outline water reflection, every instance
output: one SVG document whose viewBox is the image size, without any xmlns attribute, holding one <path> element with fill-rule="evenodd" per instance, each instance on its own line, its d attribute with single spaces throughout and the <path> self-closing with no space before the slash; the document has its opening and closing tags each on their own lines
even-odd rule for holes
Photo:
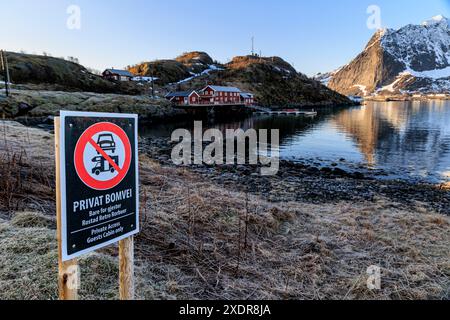
<svg viewBox="0 0 450 320">
<path fill-rule="evenodd" d="M 399 170 L 400 175 L 407 174 L 413 177 L 418 177 L 433 180 L 445 180 L 449 177 L 445 174 L 450 168 L 449 144 L 450 140 L 450 104 L 444 101 L 422 102 L 417 101 L 406 103 L 402 102 L 380 103 L 371 103 L 365 107 L 346 111 L 339 114 L 332 120 L 338 129 L 347 133 L 364 156 L 367 163 L 373 166 L 393 170 Z"/>
<path fill-rule="evenodd" d="M 313 159 L 317 161 L 339 162 L 343 157 L 347 163 L 388 170 L 393 176 L 405 178 L 419 178 L 434 182 L 450 181 L 450 102 L 442 101 L 418 102 L 370 102 L 366 106 L 336 110 L 329 110 L 314 118 L 283 116 L 276 117 L 266 116 L 252 117 L 241 121 L 216 122 L 205 125 L 205 129 L 213 127 L 224 131 L 230 128 L 280 129 L 280 149 L 282 158 L 294 160 Z M 154 128 L 152 133 L 160 135 L 164 132 L 169 137 L 174 127 L 163 126 Z M 183 126 L 179 125 L 175 127 L 192 128 L 192 122 Z"/>
</svg>

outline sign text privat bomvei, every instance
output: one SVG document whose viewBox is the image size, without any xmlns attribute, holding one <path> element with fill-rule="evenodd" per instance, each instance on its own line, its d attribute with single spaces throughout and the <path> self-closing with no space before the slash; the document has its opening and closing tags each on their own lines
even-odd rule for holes
<svg viewBox="0 0 450 320">
<path fill-rule="evenodd" d="M 60 155 L 62 164 L 61 169 L 62 228 L 61 235 L 63 260 L 66 261 L 106 246 L 136 234 L 139 230 L 138 181 L 137 126 L 137 115 L 80 113 L 76 112 L 61 112 L 61 142 Z"/>
</svg>

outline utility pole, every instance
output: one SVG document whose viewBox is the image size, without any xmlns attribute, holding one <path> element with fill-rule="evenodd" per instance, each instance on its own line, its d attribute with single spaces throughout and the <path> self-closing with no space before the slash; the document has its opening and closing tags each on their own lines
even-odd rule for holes
<svg viewBox="0 0 450 320">
<path fill-rule="evenodd" d="M 7 96 L 9 96 L 9 92 L 10 90 L 9 86 L 11 82 L 10 77 L 9 70 L 9 66 L 7 56 L 5 50 L 4 52 L 4 57 L 6 69 L 7 86 L 5 87 L 7 88 L 6 92 Z"/>
<path fill-rule="evenodd" d="M 8 63 L 7 59 L 6 52 L 2 50 L 0 53 L 1 57 L 2 70 L 4 71 L 5 85 L 5 89 L 6 95 L 8 98 L 9 94 L 9 86 L 10 80 Z"/>
<path fill-rule="evenodd" d="M 0 50 L 0 56 L 1 68 L 0 72 L 1 71 L 4 77 L 5 87 L 6 93 L 7 91 L 7 82 L 6 71 L 3 55 L 3 50 Z"/>
<path fill-rule="evenodd" d="M 5 69 L 4 67 L 3 54 L 3 50 L 0 50 L 0 67 L 1 67 L 0 71 L 3 73 Z"/>
<path fill-rule="evenodd" d="M 152 94 L 152 98 L 154 98 L 154 68 L 155 67 L 151 66 L 151 78 Z"/>
</svg>

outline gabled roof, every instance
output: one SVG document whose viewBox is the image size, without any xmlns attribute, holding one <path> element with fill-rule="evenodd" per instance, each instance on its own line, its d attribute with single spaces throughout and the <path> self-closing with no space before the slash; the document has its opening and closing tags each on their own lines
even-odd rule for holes
<svg viewBox="0 0 450 320">
<path fill-rule="evenodd" d="M 165 98 L 182 97 L 188 97 L 195 93 L 195 94 L 199 95 L 198 94 L 195 90 L 191 90 L 189 91 L 171 92 L 165 96 L 167 97 Z"/>
<path fill-rule="evenodd" d="M 128 71 L 126 70 L 110 69 L 106 69 L 105 72 L 107 72 L 107 71 L 113 74 L 120 75 L 118 76 L 134 77 L 134 75 Z"/>
<path fill-rule="evenodd" d="M 206 88 L 210 88 L 215 91 L 226 92 L 236 92 L 240 93 L 241 91 L 241 90 L 235 87 L 220 86 L 210 85 L 206 87 L 202 90 L 203 92 Z"/>
<path fill-rule="evenodd" d="M 243 92 L 239 95 L 241 95 L 241 97 L 246 98 L 253 98 L 254 96 L 254 95 L 250 93 Z"/>
</svg>

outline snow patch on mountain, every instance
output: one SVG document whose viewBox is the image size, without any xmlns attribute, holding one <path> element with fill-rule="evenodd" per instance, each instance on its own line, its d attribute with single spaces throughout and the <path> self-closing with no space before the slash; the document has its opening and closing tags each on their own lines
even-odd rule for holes
<svg viewBox="0 0 450 320">
<path fill-rule="evenodd" d="M 442 69 L 437 69 L 419 72 L 410 69 L 406 71 L 408 73 L 416 77 L 421 78 L 440 79 L 445 78 L 449 78 L 450 76 L 450 66 Z"/>
<path fill-rule="evenodd" d="M 432 19 L 427 20 L 422 23 L 423 26 L 432 26 L 437 24 L 446 23 L 448 26 L 449 22 L 448 20 L 445 16 L 441 15 L 438 15 L 431 18 Z"/>
<path fill-rule="evenodd" d="M 405 65 L 405 70 L 410 69 L 416 71 L 425 71 L 429 70 L 442 69 L 450 66 L 450 28 L 448 19 L 442 16 L 437 16 L 419 25 L 408 25 L 396 31 L 391 29 L 387 30 L 381 38 L 381 42 L 382 48 L 397 60 Z"/>
<path fill-rule="evenodd" d="M 359 84 L 355 84 L 357 85 L 352 86 L 359 89 L 364 95 L 365 96 L 367 96 L 368 93 L 367 86 Z"/>
<path fill-rule="evenodd" d="M 194 79 L 204 75 L 208 75 L 210 72 L 215 71 L 220 71 L 224 69 L 214 65 L 210 65 L 209 64 L 208 69 L 206 69 L 202 72 L 197 74 L 190 72 L 192 76 L 182 80 L 174 84 L 180 84 L 188 82 Z M 171 85 L 173 85 L 172 83 Z"/>
</svg>

